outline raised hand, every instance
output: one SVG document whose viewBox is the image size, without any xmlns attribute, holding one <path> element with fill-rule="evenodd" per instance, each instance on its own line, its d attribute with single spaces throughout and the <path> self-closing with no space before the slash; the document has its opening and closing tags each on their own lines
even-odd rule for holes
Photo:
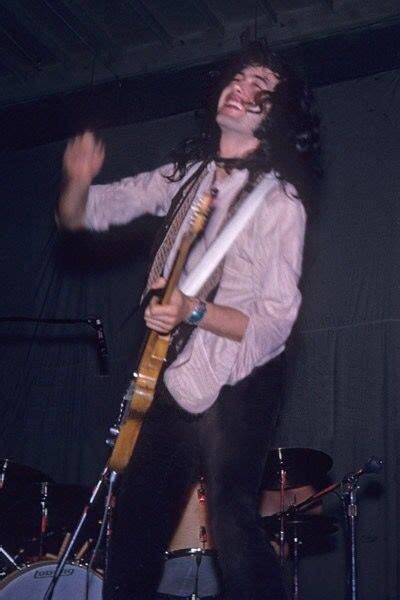
<svg viewBox="0 0 400 600">
<path fill-rule="evenodd" d="M 95 176 L 98 174 L 103 164 L 105 156 L 105 150 L 104 143 L 96 139 L 92 132 L 86 131 L 83 135 L 79 135 L 70 140 L 65 151 L 63 159 L 63 169 L 66 180 L 78 182 L 83 185 L 90 185 Z"/>
<path fill-rule="evenodd" d="M 59 226 L 66 229 L 75 230 L 85 227 L 85 213 L 88 196 L 89 188 L 94 178 L 100 170 L 104 161 L 105 153 L 104 144 L 96 139 L 92 132 L 86 131 L 83 135 L 79 135 L 69 141 L 63 157 L 63 183 L 56 212 L 56 221 Z"/>
</svg>

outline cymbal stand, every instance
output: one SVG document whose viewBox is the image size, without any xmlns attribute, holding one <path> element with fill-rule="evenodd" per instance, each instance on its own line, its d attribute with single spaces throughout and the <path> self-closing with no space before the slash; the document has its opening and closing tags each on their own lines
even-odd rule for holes
<svg viewBox="0 0 400 600">
<path fill-rule="evenodd" d="M 13 567 L 19 570 L 22 568 L 18 566 L 14 559 L 5 549 L 1 544 L 0 546 L 0 555 L 3 555 L 8 562 L 13 565 Z M 2 465 L 0 475 L 0 491 L 4 486 L 6 473 L 8 465 L 9 460 L 5 459 Z"/>
<path fill-rule="evenodd" d="M 200 526 L 199 531 L 199 540 L 202 548 L 194 552 L 194 556 L 196 561 L 196 568 L 195 583 L 194 590 L 190 597 L 190 600 L 200 600 L 198 593 L 199 583 L 200 567 L 202 559 L 203 554 L 202 550 L 205 550 L 208 539 L 208 535 L 207 530 L 205 526 Z M 206 500 L 206 490 L 204 484 L 204 478 L 200 478 L 200 485 L 197 490 L 197 494 L 198 500 L 200 504 L 204 504 Z"/>
<path fill-rule="evenodd" d="M 292 600 L 299 600 L 299 546 L 300 542 L 297 529 L 295 525 L 293 533 L 293 589 Z"/>
<path fill-rule="evenodd" d="M 348 563 L 346 600 L 357 600 L 357 555 L 357 537 L 356 533 L 357 529 L 358 505 L 357 491 L 358 489 L 358 477 L 356 473 L 350 473 L 343 479 L 343 493 L 346 506 L 346 517 L 348 532 L 346 547 L 347 557 Z"/>
<path fill-rule="evenodd" d="M 3 489 L 4 486 L 6 473 L 9 461 L 8 459 L 5 459 L 3 462 L 0 475 L 0 490 Z"/>
<path fill-rule="evenodd" d="M 13 557 L 6 551 L 4 547 L 0 545 L 0 554 L 4 556 L 7 561 L 11 564 L 12 564 L 15 569 L 20 570 L 22 569 L 15 561 Z"/>
<path fill-rule="evenodd" d="M 110 480 L 110 485 L 115 481 L 116 475 L 114 471 L 110 471 L 108 465 L 106 465 L 102 472 L 89 500 L 88 504 L 84 508 L 78 524 L 58 562 L 53 576 L 50 582 L 46 592 L 42 600 L 51 600 L 56 585 L 63 571 L 65 565 L 71 553 L 90 510 L 95 503 L 105 481 L 109 478 Z"/>
<path fill-rule="evenodd" d="M 196 567 L 195 585 L 194 590 L 190 597 L 190 600 L 200 600 L 199 595 L 198 597 L 199 577 L 199 572 L 202 559 L 202 553 L 203 552 L 199 551 L 195 553 Z"/>
<path fill-rule="evenodd" d="M 281 469 L 280 474 L 280 527 L 279 544 L 280 564 L 283 568 L 285 561 L 285 523 L 286 516 L 285 513 L 285 491 L 287 479 L 285 470 Z"/>
<path fill-rule="evenodd" d="M 105 547 L 105 562 L 104 569 L 106 574 L 108 572 L 108 568 L 109 550 L 111 542 L 112 535 L 113 521 L 113 515 L 116 505 L 116 496 L 109 492 L 105 501 L 106 507 L 106 524 Z M 112 476 L 116 478 L 116 474 L 114 471 Z"/>
<path fill-rule="evenodd" d="M 48 516 L 48 482 L 41 482 L 41 497 L 40 501 L 41 509 L 41 523 L 39 539 L 39 553 L 38 551 L 39 558 L 42 558 L 44 551 L 44 542 L 45 536 L 47 532 Z"/>
</svg>

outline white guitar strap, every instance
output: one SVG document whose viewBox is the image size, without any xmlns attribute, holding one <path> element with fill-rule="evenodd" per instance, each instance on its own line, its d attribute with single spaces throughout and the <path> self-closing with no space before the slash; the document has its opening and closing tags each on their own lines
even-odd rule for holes
<svg viewBox="0 0 400 600">
<path fill-rule="evenodd" d="M 270 188 L 275 182 L 273 178 L 265 177 L 252 191 L 237 210 L 230 220 L 226 223 L 222 230 L 201 259 L 185 280 L 179 287 L 183 293 L 189 296 L 194 296 L 198 294 L 202 287 L 223 259 L 230 247 L 260 206 Z"/>
</svg>

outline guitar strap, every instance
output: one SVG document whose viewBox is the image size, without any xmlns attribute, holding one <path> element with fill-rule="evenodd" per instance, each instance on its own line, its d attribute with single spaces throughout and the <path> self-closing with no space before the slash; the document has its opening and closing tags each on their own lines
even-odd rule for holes
<svg viewBox="0 0 400 600">
<path fill-rule="evenodd" d="M 165 218 L 164 226 L 162 227 L 157 235 L 150 254 L 151 258 L 147 279 L 143 294 L 143 298 L 146 296 L 153 284 L 163 272 L 166 261 L 174 243 L 176 237 L 188 211 L 196 197 L 199 188 L 207 173 L 206 163 L 202 163 L 181 187 L 172 199 L 170 208 Z"/>
<path fill-rule="evenodd" d="M 224 226 L 233 216 L 248 196 L 265 175 L 265 172 L 258 172 L 250 175 L 249 179 L 245 186 L 241 189 L 231 204 L 220 226 L 218 233 L 222 230 Z M 181 323 L 173 332 L 169 350 L 167 357 L 167 366 L 172 363 L 182 350 L 188 341 L 195 327 L 186 323 Z M 198 294 L 199 297 L 213 302 L 223 271 L 224 262 L 223 259 L 203 285 Z"/>
<path fill-rule="evenodd" d="M 265 175 L 264 171 L 253 174 L 250 174 L 249 179 L 245 186 L 241 189 L 231 204 L 219 228 L 217 235 L 218 235 L 225 225 L 233 216 L 248 196 Z M 210 301 L 215 294 L 221 278 L 222 276 L 224 261 L 222 260 L 207 280 L 203 285 L 198 294 L 199 297 Z"/>
</svg>

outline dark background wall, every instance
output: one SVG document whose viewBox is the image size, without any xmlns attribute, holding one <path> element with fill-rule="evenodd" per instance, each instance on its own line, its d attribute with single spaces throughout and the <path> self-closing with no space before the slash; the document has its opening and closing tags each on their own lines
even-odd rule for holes
<svg viewBox="0 0 400 600">
<path fill-rule="evenodd" d="M 385 475 L 364 478 L 360 496 L 360 597 L 364 600 L 395 600 L 400 594 L 397 570 L 399 535 L 397 528 L 399 512 L 399 416 L 398 399 L 399 377 L 399 189 L 400 75 L 399 70 L 318 88 L 317 99 L 322 116 L 326 173 L 319 214 L 309 224 L 302 286 L 304 298 L 300 316 L 289 344 L 285 400 L 276 440 L 282 446 L 310 446 L 328 452 L 334 460 L 333 480 L 362 465 L 372 453 L 385 459 Z M 0 169 L 2 239 L 0 261 L 2 289 L 0 316 L 15 315 L 57 317 L 79 317 L 93 313 L 102 316 L 109 346 L 108 375 L 101 376 L 92 330 L 84 327 L 0 323 L 2 408 L 0 455 L 43 469 L 58 481 L 93 483 L 108 453 L 104 444 L 107 428 L 113 422 L 128 376 L 129 358 L 137 342 L 138 318 L 132 313 L 140 294 L 148 245 L 157 224 L 148 218 L 103 235 L 60 236 L 53 223 L 53 209 L 56 198 L 64 143 L 54 143 L 1 156 Z M 107 144 L 107 161 L 100 180 L 110 180 L 158 165 L 172 145 L 197 127 L 196 116 L 192 113 L 102 131 Z M 331 600 L 343 597 L 344 572 L 343 531 L 338 532 L 336 549 L 323 555 L 304 559 L 301 571 L 304 600 Z M 326 501 L 328 511 L 337 512 L 340 502 L 334 495 Z"/>
</svg>

